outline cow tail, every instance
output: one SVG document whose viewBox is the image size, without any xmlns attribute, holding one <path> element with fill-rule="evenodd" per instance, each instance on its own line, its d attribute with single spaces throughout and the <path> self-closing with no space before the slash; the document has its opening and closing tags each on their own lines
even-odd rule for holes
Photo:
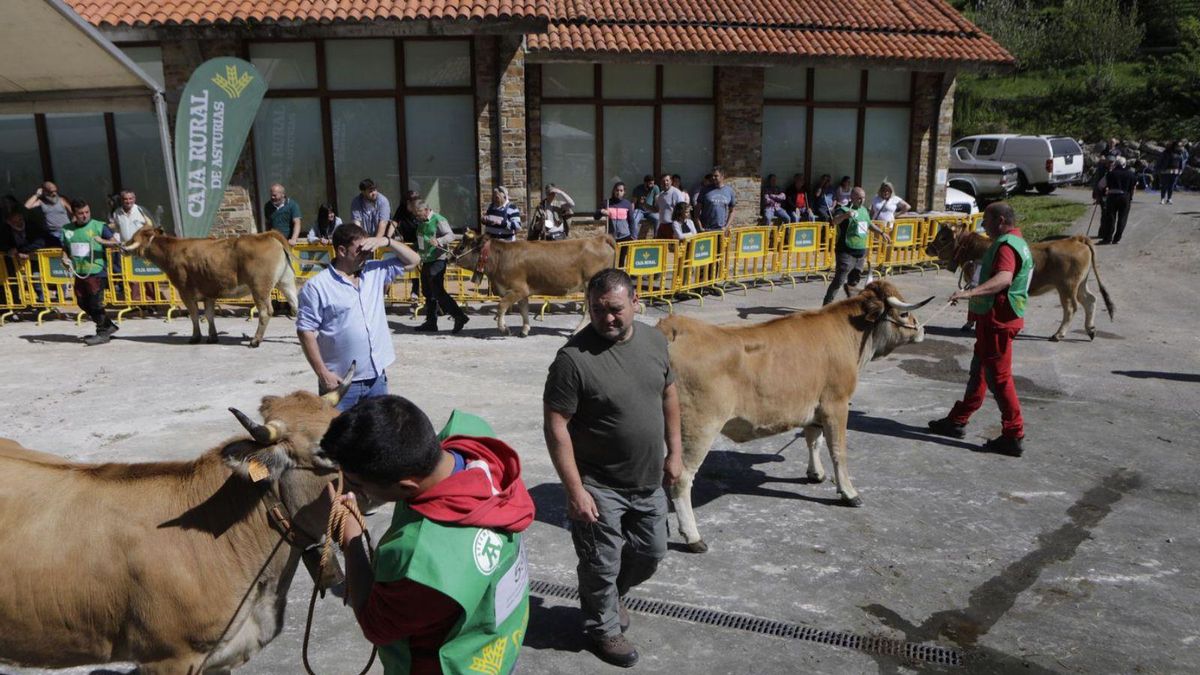
<svg viewBox="0 0 1200 675">
<path fill-rule="evenodd" d="M 1100 291 L 1107 311 L 1110 317 L 1110 320 L 1114 320 L 1115 306 L 1111 297 L 1101 280 L 1096 259 L 1095 249 L 1092 241 L 1086 240 L 1087 245 L 1091 256 L 1091 270 L 1096 279 Z"/>
</svg>

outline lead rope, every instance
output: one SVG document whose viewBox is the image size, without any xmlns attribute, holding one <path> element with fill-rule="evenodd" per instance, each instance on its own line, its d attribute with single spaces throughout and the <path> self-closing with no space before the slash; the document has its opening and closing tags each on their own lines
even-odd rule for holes
<svg viewBox="0 0 1200 675">
<path fill-rule="evenodd" d="M 931 322 L 935 318 L 952 305 L 952 301 L 948 301 L 930 315 L 923 321 L 919 323 L 919 327 L 923 328 Z"/>
<path fill-rule="evenodd" d="M 336 493 L 333 498 L 323 544 L 317 578 L 314 584 L 308 608 L 302 651 L 303 664 L 308 675 L 316 675 L 310 664 L 308 654 L 315 605 L 319 592 L 319 580 L 323 577 L 324 571 L 333 557 L 333 542 L 340 541 L 347 517 L 355 518 L 368 542 L 366 542 L 368 554 L 373 562 L 374 556 L 369 541 L 369 536 L 364 518 L 356 503 L 352 502 L 348 505 L 341 503 L 339 499 L 343 496 L 344 482 L 343 473 L 339 470 L 336 482 Z M 373 646 L 369 661 L 358 675 L 365 675 L 371 668 L 377 655 L 377 648 Z M 349 582 L 347 578 L 347 594 L 349 593 Z"/>
</svg>

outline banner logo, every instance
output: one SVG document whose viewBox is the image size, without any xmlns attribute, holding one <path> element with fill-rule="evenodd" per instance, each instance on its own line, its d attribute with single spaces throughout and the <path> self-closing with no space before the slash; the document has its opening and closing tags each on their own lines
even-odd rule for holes
<svg viewBox="0 0 1200 675">
<path fill-rule="evenodd" d="M 240 97 L 242 93 L 255 78 L 248 72 L 243 72 L 239 77 L 237 65 L 228 65 L 224 76 L 217 74 L 211 80 L 216 84 L 232 98 L 236 99 Z"/>
</svg>

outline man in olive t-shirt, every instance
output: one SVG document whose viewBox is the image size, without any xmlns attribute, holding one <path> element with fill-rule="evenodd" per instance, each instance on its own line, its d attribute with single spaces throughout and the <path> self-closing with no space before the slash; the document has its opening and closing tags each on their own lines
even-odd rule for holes
<svg viewBox="0 0 1200 675">
<path fill-rule="evenodd" d="M 666 552 L 667 498 L 663 486 L 673 484 L 680 476 L 682 465 L 678 400 L 665 337 L 657 330 L 633 320 L 637 302 L 630 277 L 620 270 L 608 269 L 597 273 L 588 284 L 587 294 L 591 323 L 562 346 L 549 370 L 544 393 L 544 428 L 550 455 L 566 491 L 573 540 L 579 560 L 577 571 L 584 627 L 602 659 L 617 666 L 633 666 L 639 658 L 636 648 L 623 637 L 629 619 L 621 598 L 634 586 L 650 578 Z"/>
</svg>

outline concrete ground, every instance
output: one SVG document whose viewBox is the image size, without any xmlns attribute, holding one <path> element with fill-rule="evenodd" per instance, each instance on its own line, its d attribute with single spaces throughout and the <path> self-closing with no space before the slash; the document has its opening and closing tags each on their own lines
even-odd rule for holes
<svg viewBox="0 0 1200 675">
<path fill-rule="evenodd" d="M 1045 341 L 1061 320 L 1057 297 L 1034 298 L 1013 364 L 1028 426 L 1028 451 L 1020 460 L 972 451 L 999 430 L 998 411 L 989 402 L 961 442 L 924 434 L 925 421 L 941 416 L 962 392 L 973 339 L 958 331 L 964 312 L 952 308 L 930 325 L 928 338 L 866 367 L 853 403 L 849 435 L 850 470 L 866 504 L 858 510 L 837 506 L 832 484 L 806 485 L 803 445 L 791 433 L 741 445 L 719 438 L 698 480 L 694 502 L 708 554 L 688 554 L 674 546 L 655 577 L 633 595 L 863 635 L 939 645 L 964 652 L 967 672 L 1200 673 L 1200 583 L 1196 521 L 1200 419 L 1200 349 L 1194 299 L 1200 268 L 1200 196 L 1182 193 L 1169 208 L 1148 194 L 1137 198 L 1123 243 L 1097 249 L 1101 275 L 1116 303 L 1116 321 L 1098 316 L 1099 337 L 1089 343 L 1079 315 L 1066 342 Z M 193 456 L 241 430 L 225 408 L 254 409 L 260 396 L 315 387 L 288 319 L 275 319 L 260 350 L 243 346 L 253 326 L 239 317 L 218 319 L 223 344 L 189 346 L 187 321 L 130 320 L 108 347 L 85 348 L 77 340 L 89 330 L 63 321 L 11 324 L 0 329 L 8 376 L 0 381 L 4 435 L 32 447 L 88 461 L 175 459 Z M 538 502 L 538 520 L 528 532 L 533 578 L 572 585 L 575 559 L 564 521 L 564 499 L 541 438 L 540 397 L 546 369 L 576 317 L 560 312 L 537 324 L 529 339 L 497 338 L 491 316 L 475 316 L 462 336 L 414 334 L 409 317 L 393 317 L 399 361 L 390 369 L 393 391 L 412 398 L 439 424 L 456 407 L 482 414 L 523 457 L 526 483 Z M 634 613 L 630 636 L 641 648 L 640 672 L 755 673 L 891 673 L 938 668 L 848 649 Z M 521 672 L 615 672 L 584 649 L 575 608 L 563 600 L 534 598 Z M 815 308 L 824 289 L 816 282 L 678 304 L 677 311 L 716 322 L 762 321 L 790 308 Z M 314 667 L 321 673 L 357 673 L 369 653 L 347 610 L 330 598 L 319 604 Z M 242 670 L 283 675 L 300 672 L 300 642 L 310 585 L 302 572 L 292 590 L 285 631 Z M 934 310 L 955 287 L 952 274 L 899 275 L 894 281 L 909 300 L 937 294 Z M 390 515 L 385 509 L 370 520 L 381 533 Z M 651 307 L 642 319 L 653 324 L 664 312 Z M 1086 201 L 1086 193 L 1069 189 L 1064 195 Z M 93 422 L 67 424 L 86 414 Z"/>
</svg>

